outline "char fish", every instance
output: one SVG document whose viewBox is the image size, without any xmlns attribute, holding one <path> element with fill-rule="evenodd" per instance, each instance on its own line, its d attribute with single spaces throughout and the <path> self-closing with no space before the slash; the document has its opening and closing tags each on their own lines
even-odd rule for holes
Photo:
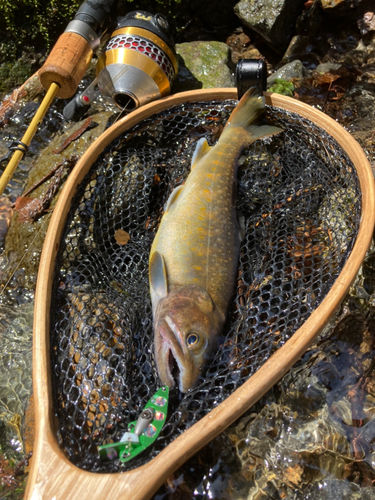
<svg viewBox="0 0 375 500">
<path fill-rule="evenodd" d="M 163 216 L 151 248 L 149 264 L 150 289 L 153 313 L 155 358 L 161 382 L 171 387 L 178 385 L 181 392 L 185 392 L 196 384 L 208 359 L 215 353 L 226 316 L 228 305 L 234 290 L 240 244 L 240 231 L 235 208 L 235 196 L 237 161 L 243 149 L 261 137 L 281 132 L 279 128 L 267 125 L 256 125 L 252 123 L 264 112 L 264 98 L 259 96 L 255 88 L 250 88 L 233 111 L 217 143 L 211 148 L 204 138 L 200 139 L 192 159 L 191 171 L 185 183 L 174 189 L 167 202 Z"/>
</svg>

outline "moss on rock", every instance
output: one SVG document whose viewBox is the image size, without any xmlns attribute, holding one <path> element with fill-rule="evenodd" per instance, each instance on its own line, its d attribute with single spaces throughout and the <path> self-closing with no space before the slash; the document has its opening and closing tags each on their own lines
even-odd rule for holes
<svg viewBox="0 0 375 500">
<path fill-rule="evenodd" d="M 17 87 L 24 83 L 33 73 L 33 69 L 31 64 L 27 61 L 21 59 L 14 62 L 5 62 L 0 65 L 0 94 L 4 94 L 8 92 L 12 88 Z"/>
<path fill-rule="evenodd" d="M 49 222 L 50 214 L 46 214 L 34 223 L 19 222 L 19 212 L 14 210 L 5 242 L 5 253 L 8 264 L 5 269 L 0 269 L 0 282 L 5 284 L 15 270 L 17 271 L 10 285 L 15 281 L 25 289 L 34 289 L 38 270 L 41 252 Z M 64 134 L 58 134 L 42 152 L 38 157 L 29 174 L 25 190 L 34 185 L 61 162 L 75 155 L 81 156 L 87 148 L 105 129 L 108 120 L 112 113 L 108 111 L 92 115 L 93 120 L 98 123 L 97 127 L 86 131 L 81 137 L 73 142 L 59 155 L 52 152 L 60 147 L 64 140 L 82 126 L 82 122 L 72 124 Z M 41 198 L 46 192 L 52 181 L 48 179 L 29 196 L 33 198 Z M 61 185 L 58 192 L 52 201 L 51 208 L 55 205 L 62 188 Z"/>
<path fill-rule="evenodd" d="M 227 44 L 215 41 L 210 42 L 202 41 L 196 41 L 196 42 L 177 44 L 176 49 L 177 53 L 180 57 L 182 63 L 178 77 L 173 90 L 175 92 L 196 88 L 234 87 L 234 78 L 228 66 L 230 59 L 230 50 Z"/>
</svg>

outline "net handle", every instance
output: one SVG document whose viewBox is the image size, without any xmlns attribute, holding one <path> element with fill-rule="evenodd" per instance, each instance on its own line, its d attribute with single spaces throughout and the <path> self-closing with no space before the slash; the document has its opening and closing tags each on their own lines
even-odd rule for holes
<svg viewBox="0 0 375 500">
<path fill-rule="evenodd" d="M 49 333 L 50 323 L 50 308 L 54 265 L 64 226 L 76 188 L 104 148 L 122 133 L 153 114 L 185 102 L 237 99 L 236 88 L 196 90 L 177 94 L 147 105 L 133 112 L 112 126 L 93 143 L 79 161 L 67 181 L 56 205 L 48 230 L 41 257 L 35 297 L 33 354 L 33 386 L 35 401 L 35 443 L 25 498 L 68 498 L 72 500 L 119 498 L 138 500 L 150 498 L 170 474 L 238 418 L 267 392 L 290 368 L 302 355 L 320 332 L 339 305 L 356 275 L 371 241 L 374 226 L 375 208 L 374 180 L 370 165 L 361 147 L 339 124 L 318 110 L 291 98 L 275 94 L 265 94 L 267 104 L 300 114 L 328 132 L 341 146 L 351 159 L 356 169 L 362 193 L 362 211 L 359 232 L 352 252 L 334 285 L 320 305 L 290 339 L 246 382 L 222 403 L 171 443 L 155 458 L 148 463 L 134 470 L 119 474 L 97 474 L 84 471 L 72 465 L 58 446 L 52 397 Z"/>
</svg>

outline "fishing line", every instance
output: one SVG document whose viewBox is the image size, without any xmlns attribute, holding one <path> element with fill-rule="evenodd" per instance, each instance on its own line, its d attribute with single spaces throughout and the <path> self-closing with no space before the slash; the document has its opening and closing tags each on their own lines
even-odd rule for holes
<svg viewBox="0 0 375 500">
<path fill-rule="evenodd" d="M 123 114 L 126 109 L 130 103 L 130 101 L 128 101 L 123 108 L 122 108 L 120 112 L 114 121 L 112 125 L 114 125 L 119 119 Z"/>
</svg>

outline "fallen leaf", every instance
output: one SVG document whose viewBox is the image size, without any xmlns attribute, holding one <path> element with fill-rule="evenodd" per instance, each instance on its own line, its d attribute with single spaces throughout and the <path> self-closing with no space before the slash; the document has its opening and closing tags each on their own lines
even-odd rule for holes
<svg viewBox="0 0 375 500">
<path fill-rule="evenodd" d="M 115 231 L 115 238 L 116 242 L 120 245 L 126 245 L 130 239 L 130 235 L 125 230 L 119 229 Z"/>
<path fill-rule="evenodd" d="M 298 464 L 297 465 L 289 467 L 285 472 L 285 481 L 295 486 L 297 486 L 300 484 L 303 471 L 302 467 Z"/>
<path fill-rule="evenodd" d="M 161 181 L 160 176 L 157 174 L 155 174 L 154 177 L 154 185 L 159 185 Z"/>
<path fill-rule="evenodd" d="M 60 147 L 52 151 L 55 154 L 61 154 L 70 144 L 72 142 L 78 139 L 82 134 L 88 130 L 89 130 L 98 126 L 98 125 L 95 121 L 94 123 L 92 117 L 88 117 L 85 121 L 80 127 L 67 137 Z"/>
<path fill-rule="evenodd" d="M 328 72 L 326 73 L 325 73 L 316 77 L 315 79 L 315 83 L 318 85 L 326 84 L 330 84 L 337 80 L 337 79 L 341 78 L 341 75 L 339 74 L 333 74 L 329 72 Z"/>
<path fill-rule="evenodd" d="M 43 209 L 42 204 L 42 200 L 35 198 L 23 197 L 21 196 L 16 199 L 15 208 L 19 213 L 18 221 L 22 223 L 28 222 L 32 222 L 35 216 Z"/>
</svg>

